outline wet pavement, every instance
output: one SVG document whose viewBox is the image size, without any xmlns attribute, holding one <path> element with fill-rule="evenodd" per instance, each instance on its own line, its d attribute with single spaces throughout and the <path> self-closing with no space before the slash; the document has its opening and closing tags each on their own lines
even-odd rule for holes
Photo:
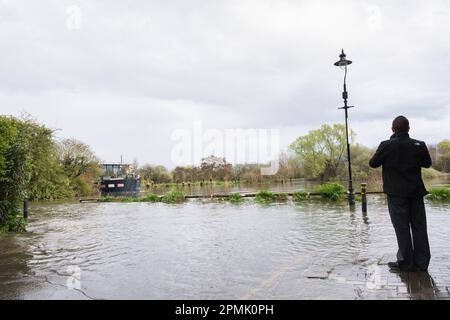
<svg viewBox="0 0 450 320">
<path fill-rule="evenodd" d="M 350 213 L 346 204 L 311 200 L 296 204 L 291 202 L 263 206 L 249 200 L 239 206 L 215 201 L 197 200 L 178 205 L 139 203 L 65 203 L 34 204 L 27 234 L 0 237 L 0 299 L 391 299 L 398 300 L 431 299 L 450 300 L 450 205 L 443 203 L 426 203 L 432 258 L 429 273 L 390 273 L 386 263 L 395 259 L 396 241 L 383 196 L 370 196 L 368 217 L 361 215 L 359 205 Z"/>
<path fill-rule="evenodd" d="M 313 263 L 305 270 L 297 270 L 287 267 L 272 276 L 265 282 L 242 297 L 242 299 L 300 299 L 323 300 L 349 299 L 358 300 L 450 300 L 450 269 L 449 265 L 450 257 L 440 258 L 442 265 L 435 264 L 428 272 L 396 272 L 390 271 L 382 257 L 378 264 L 368 265 L 364 263 L 349 265 L 330 265 Z M 384 255 L 392 257 L 389 261 L 395 261 L 394 255 Z M 316 288 L 311 290 L 308 288 Z"/>
</svg>

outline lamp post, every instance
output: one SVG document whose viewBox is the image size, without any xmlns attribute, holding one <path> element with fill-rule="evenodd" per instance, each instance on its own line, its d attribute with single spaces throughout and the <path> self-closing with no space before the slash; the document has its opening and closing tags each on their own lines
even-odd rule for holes
<svg viewBox="0 0 450 320">
<path fill-rule="evenodd" d="M 349 140 L 348 123 L 348 109 L 354 106 L 348 106 L 347 100 L 348 98 L 348 94 L 346 86 L 347 66 L 353 62 L 346 59 L 346 55 L 343 49 L 340 55 L 340 60 L 333 64 L 344 69 L 345 72 L 344 76 L 344 80 L 343 91 L 342 95 L 344 102 L 344 106 L 338 109 L 344 109 L 345 113 L 346 138 L 347 144 L 348 171 L 349 176 L 348 185 L 348 202 L 350 206 L 355 205 L 355 201 L 353 185 L 352 176 L 351 161 L 350 144 Z"/>
</svg>

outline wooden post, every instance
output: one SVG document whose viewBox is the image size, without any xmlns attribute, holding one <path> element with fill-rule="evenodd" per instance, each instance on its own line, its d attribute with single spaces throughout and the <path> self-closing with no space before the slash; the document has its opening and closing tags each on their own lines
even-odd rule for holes
<svg viewBox="0 0 450 320">
<path fill-rule="evenodd" d="M 25 220 L 27 220 L 29 216 L 29 200 L 24 200 L 23 205 L 23 216 Z"/>
<path fill-rule="evenodd" d="M 361 195 L 362 209 L 362 213 L 366 214 L 367 212 L 367 183 L 361 183 Z"/>
</svg>

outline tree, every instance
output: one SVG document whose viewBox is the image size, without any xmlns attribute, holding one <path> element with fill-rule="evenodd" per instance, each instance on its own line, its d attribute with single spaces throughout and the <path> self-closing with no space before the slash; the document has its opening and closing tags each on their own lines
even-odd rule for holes
<svg viewBox="0 0 450 320">
<path fill-rule="evenodd" d="M 375 150 L 364 146 L 359 144 L 351 144 L 351 151 L 352 177 L 355 182 L 369 182 L 370 186 L 378 185 L 381 181 L 381 168 L 373 169 L 369 167 L 369 161 L 375 152 Z M 337 178 L 340 180 L 348 180 L 348 168 L 346 163 L 342 163 L 344 164 L 339 168 L 339 172 Z"/>
<path fill-rule="evenodd" d="M 76 195 L 81 196 L 87 195 L 93 193 L 94 189 L 93 183 L 99 178 L 101 169 L 100 171 L 99 161 L 88 145 L 80 141 L 73 139 L 64 139 L 59 143 L 58 152 L 58 156 L 64 172 L 70 181 L 71 187 L 75 191 Z"/>
<path fill-rule="evenodd" d="M 231 172 L 231 176 L 232 180 L 237 181 L 243 181 L 253 183 L 258 181 L 262 179 L 261 172 L 261 165 L 257 164 L 238 164 L 233 166 Z"/>
<path fill-rule="evenodd" d="M 436 169 L 445 172 L 450 172 L 450 140 L 443 140 L 437 144 L 437 156 L 435 162 L 436 162 L 434 166 Z"/>
<path fill-rule="evenodd" d="M 243 180 L 250 183 L 255 183 L 261 181 L 262 178 L 261 173 L 261 166 L 257 164 L 248 164 L 250 165 L 245 165 L 245 170 L 243 176 Z"/>
<path fill-rule="evenodd" d="M 301 167 L 302 174 L 307 178 L 324 180 L 337 176 L 339 167 L 345 159 L 344 155 L 346 148 L 346 137 L 345 126 L 340 124 L 335 124 L 332 126 L 325 124 L 320 129 L 312 130 L 306 135 L 298 138 L 290 145 L 289 149 L 293 154 L 293 160 L 298 163 Z M 351 139 L 355 136 L 352 130 L 350 134 Z"/>
<path fill-rule="evenodd" d="M 59 145 L 59 157 L 62 164 L 66 173 L 69 177 L 74 178 L 78 177 L 83 174 L 98 174 L 99 170 L 99 162 L 95 154 L 91 150 L 89 146 L 82 142 L 75 139 L 63 139 Z"/>
<path fill-rule="evenodd" d="M 53 199 L 71 197 L 74 195 L 70 187 L 70 179 L 65 175 L 63 167 L 58 158 L 58 146 L 53 137 L 53 130 L 39 124 L 30 118 L 22 119 L 23 129 L 29 137 L 30 145 L 31 169 L 31 175 L 28 187 L 27 198 L 31 200 L 44 199 L 48 200 Z"/>
<path fill-rule="evenodd" d="M 17 216 L 21 202 L 26 197 L 27 189 L 27 185 L 31 177 L 31 165 L 30 142 L 27 136 L 23 130 L 23 124 L 18 120 L 14 118 L 1 116 L 0 119 L 0 228 L 7 231 L 24 231 L 24 225 Z"/>
<path fill-rule="evenodd" d="M 222 180 L 227 180 L 229 179 L 232 167 L 231 164 L 227 163 L 225 158 L 217 157 L 212 155 L 202 159 L 200 169 L 202 175 L 204 179 Z"/>
<path fill-rule="evenodd" d="M 168 183 L 172 181 L 171 175 L 170 174 L 168 170 L 164 166 L 160 165 L 156 166 L 150 165 L 145 165 L 138 170 L 139 174 L 144 180 L 155 183 L 159 184 L 160 183 Z"/>
<path fill-rule="evenodd" d="M 278 171 L 275 176 L 276 179 L 280 179 L 282 180 L 287 179 L 294 176 L 294 169 L 293 164 L 291 160 L 287 154 L 283 152 L 281 152 L 279 156 L 279 167 Z"/>
<path fill-rule="evenodd" d="M 56 154 L 56 145 L 53 139 L 53 131 L 38 123 L 30 117 L 16 118 L 2 116 L 0 120 L 0 224 L 6 227 L 9 231 L 23 230 L 24 226 L 17 214 L 23 200 L 28 199 L 50 199 L 54 197 L 72 195 L 67 187 L 67 180 L 64 175 Z"/>
</svg>

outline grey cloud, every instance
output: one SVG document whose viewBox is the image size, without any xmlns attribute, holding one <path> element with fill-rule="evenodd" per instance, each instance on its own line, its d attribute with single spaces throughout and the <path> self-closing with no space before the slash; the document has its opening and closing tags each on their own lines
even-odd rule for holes
<svg viewBox="0 0 450 320">
<path fill-rule="evenodd" d="M 350 102 L 358 107 L 351 110 L 351 119 L 357 127 L 389 120 L 395 114 L 403 114 L 423 120 L 422 125 L 429 126 L 431 121 L 450 118 L 448 85 L 449 81 L 450 43 L 443 38 L 450 30 L 450 4 L 446 1 L 348 1 L 344 7 L 336 1 L 153 1 L 42 1 L 38 3 L 18 1 L 0 1 L 0 51 L 0 98 L 2 113 L 17 114 L 25 109 L 44 122 L 63 129 L 58 134 L 83 138 L 95 148 L 105 160 L 114 155 L 117 144 L 127 153 L 138 156 L 141 162 L 170 162 L 170 131 L 180 127 L 190 127 L 195 118 L 202 120 L 210 127 L 224 128 L 245 127 L 279 128 L 300 134 L 323 123 L 342 122 L 341 97 L 343 72 L 332 65 L 343 46 L 354 63 L 349 70 Z M 80 30 L 71 30 L 66 27 L 68 5 L 79 5 L 82 14 Z M 112 141 L 104 141 L 96 123 L 109 122 L 107 132 Z M 132 136 L 145 136 L 149 147 L 143 148 Z M 443 139 L 445 132 L 429 137 L 435 140 Z M 121 129 L 125 130 L 129 138 L 123 138 Z"/>
</svg>

